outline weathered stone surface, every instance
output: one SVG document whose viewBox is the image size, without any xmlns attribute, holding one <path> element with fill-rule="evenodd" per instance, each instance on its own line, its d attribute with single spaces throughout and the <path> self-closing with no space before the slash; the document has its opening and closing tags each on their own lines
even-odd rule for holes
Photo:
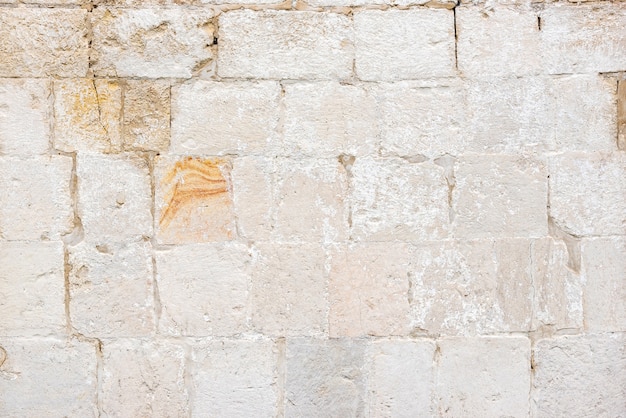
<svg viewBox="0 0 626 418">
<path fill-rule="evenodd" d="M 7 336 L 44 335 L 63 333 L 66 324 L 64 305 L 65 296 L 63 268 L 64 261 L 63 246 L 60 242 L 0 242 L 0 316 L 2 320 L 0 324 L 0 335 Z"/>
<path fill-rule="evenodd" d="M 153 274 L 150 243 L 143 242 L 126 244 L 108 244 L 94 245 L 88 242 L 83 242 L 77 246 L 70 247 L 68 263 L 71 267 L 69 275 L 70 309 L 70 317 L 73 328 L 83 335 L 97 337 L 149 336 L 154 330 Z"/>
<path fill-rule="evenodd" d="M 618 149 L 626 152 L 626 78 L 618 81 L 617 96 L 617 107 L 618 105 L 617 119 L 618 137 L 617 141 Z"/>
<path fill-rule="evenodd" d="M 127 80 L 124 86 L 124 109 L 122 133 L 124 148 L 128 150 L 151 151 L 165 151 L 169 147 L 170 139 L 170 83 L 166 81 Z"/>
<path fill-rule="evenodd" d="M 383 159 L 366 157 L 356 159 L 351 169 L 352 177 L 352 185 L 350 193 L 350 202 L 352 210 L 352 236 L 360 240 L 383 241 L 436 239 L 446 237 L 449 229 L 448 210 L 448 190 L 443 168 L 429 162 L 414 163 L 401 159 Z"/>
<path fill-rule="evenodd" d="M 161 333 L 172 335 L 197 336 L 226 336 L 235 335 L 247 330 L 248 304 L 248 290 L 250 283 L 249 267 L 251 256 L 247 247 L 237 243 L 212 244 L 191 244 L 157 252 L 156 259 L 157 276 L 161 307 L 159 329 Z"/>
<path fill-rule="evenodd" d="M 567 336 L 538 341 L 534 350 L 534 375 L 532 391 L 532 415 L 538 417 L 568 416 L 573 418 L 595 416 L 619 416 L 623 414 L 625 406 L 626 380 L 626 339 L 623 333 L 610 334 Z"/>
<path fill-rule="evenodd" d="M 172 128 L 172 151 L 179 154 L 201 154 L 212 155 L 235 154 L 258 154 L 276 147 L 278 142 L 276 131 L 279 120 L 279 100 L 281 89 L 279 83 L 270 81 L 252 82 L 218 82 L 200 80 L 173 88 Z"/>
<path fill-rule="evenodd" d="M 151 210 L 152 202 L 149 170 L 147 161 L 143 158 L 130 156 L 118 157 L 91 155 L 79 155 L 77 159 L 78 193 L 78 213 L 83 225 L 85 237 L 90 243 L 101 244 L 118 242 L 135 241 L 152 236 L 152 219 Z"/>
<path fill-rule="evenodd" d="M 288 339 L 286 352 L 285 405 L 285 416 L 294 416 L 342 417 L 363 416 L 366 410 L 365 398 L 366 394 L 365 379 L 363 371 L 365 351 L 364 340 L 327 340 L 305 339 Z"/>
<path fill-rule="evenodd" d="M 73 225 L 73 217 L 70 188 L 72 165 L 72 159 L 64 156 L 43 156 L 35 158 L 21 159 L 13 157 L 0 157 L 0 236 L 8 240 L 29 240 L 46 239 L 55 240 L 70 232 Z"/>
<path fill-rule="evenodd" d="M 35 155 L 44 153 L 49 149 L 51 138 L 50 126 L 51 112 L 48 105 L 48 98 L 51 93 L 49 81 L 30 79 L 0 79 L 0 153 L 7 155 Z"/>
<path fill-rule="evenodd" d="M 408 272 L 412 254 L 406 244 L 373 243 L 339 248 L 332 256 L 328 290 L 330 303 L 329 320 L 331 337 L 355 337 L 369 335 L 383 336 L 398 335 L 407 335 L 409 331 L 409 302 L 407 296 L 409 289 L 409 281 Z"/>
<path fill-rule="evenodd" d="M 0 356 L 5 353 L 6 357 L 2 362 L 0 370 L 0 415 L 4 417 L 36 417 L 49 416 L 68 417 L 72 416 L 89 417 L 96 417 L 96 349 L 92 344 L 71 340 L 67 341 L 53 338 L 0 338 Z"/>
<path fill-rule="evenodd" d="M 491 416 L 524 417 L 529 415 L 529 398 L 531 357 L 530 342 L 526 337 L 490 337 L 488 338 L 453 338 L 443 339 L 438 342 L 440 356 L 437 374 L 436 396 L 437 408 L 440 414 L 450 416 Z"/>
<path fill-rule="evenodd" d="M 131 9 L 97 8 L 91 14 L 91 22 L 93 29 L 93 39 L 91 59 L 93 72 L 99 77 L 147 77 L 151 78 L 168 77 L 190 78 L 193 74 L 209 65 L 213 59 L 212 45 L 214 40 L 213 12 L 208 9 L 187 10 L 178 8 L 172 9 Z"/>
<path fill-rule="evenodd" d="M 355 13 L 354 20 L 356 56 L 355 61 L 356 76 L 362 80 L 387 81 L 453 76 L 455 72 L 454 18 L 452 10 L 423 8 L 410 10 L 366 10 Z"/>
<path fill-rule="evenodd" d="M 189 412 L 188 400 L 189 396 L 185 383 L 185 350 L 182 345 L 163 341 L 153 342 L 131 339 L 118 339 L 114 340 L 105 340 L 102 348 L 103 366 L 101 396 L 102 411 L 104 417 L 175 416 L 187 416 Z"/>
<path fill-rule="evenodd" d="M 82 9 L 13 8 L 2 8 L 0 15 L 0 39 L 4 39 L 0 47 L 0 77 L 46 77 L 50 76 L 65 77 L 84 77 L 88 69 L 87 11 Z"/>
<path fill-rule="evenodd" d="M 221 14 L 219 21 L 219 52 L 217 70 L 220 77 L 287 79 L 342 79 L 351 76 L 354 52 L 352 26 L 349 17 L 334 13 L 265 10 L 257 12 L 249 10 L 237 10 Z"/>
<path fill-rule="evenodd" d="M 277 415 L 277 405 L 279 397 L 277 382 L 278 350 L 272 340 L 256 339 L 251 341 L 241 340 L 216 340 L 196 343 L 193 347 L 192 356 L 191 379 L 195 395 L 192 404 L 194 415 L 210 417 L 267 417 Z"/>
<path fill-rule="evenodd" d="M 571 153 L 550 157 L 550 214 L 556 224 L 562 229 L 571 234 L 578 236 L 602 234 L 622 234 L 626 233 L 626 166 L 626 156 L 618 154 L 592 154 Z"/>
</svg>

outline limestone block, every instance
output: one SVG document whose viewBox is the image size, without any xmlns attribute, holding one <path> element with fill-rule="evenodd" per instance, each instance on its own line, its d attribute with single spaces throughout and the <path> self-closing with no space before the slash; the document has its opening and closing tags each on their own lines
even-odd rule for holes
<svg viewBox="0 0 626 418">
<path fill-rule="evenodd" d="M 0 323 L 0 335 L 6 336 L 45 335 L 62 333 L 65 329 L 66 323 L 65 313 L 64 264 L 63 245 L 59 242 L 1 242 L 0 248 L 0 317 L 4 319 Z"/>
<path fill-rule="evenodd" d="M 219 158 L 174 157 L 157 157 L 155 163 L 155 226 L 157 239 L 160 243 L 174 244 L 231 240 L 236 233 L 231 181 L 230 175 L 232 164 L 230 160 Z"/>
<path fill-rule="evenodd" d="M 542 163 L 516 156 L 468 156 L 457 160 L 454 171 L 455 186 L 452 192 L 452 206 L 455 214 L 454 227 L 455 236 L 461 238 L 509 237 L 539 237 L 547 235 L 547 191 L 548 175 Z"/>
<path fill-rule="evenodd" d="M 189 415 L 189 395 L 185 386 L 185 348 L 179 344 L 162 341 L 152 342 L 130 339 L 118 339 L 110 341 L 105 340 L 102 347 L 103 365 L 101 399 L 103 417 L 138 417 L 149 416 L 172 417 Z"/>
<path fill-rule="evenodd" d="M 328 290 L 330 303 L 329 320 L 331 337 L 354 337 L 370 335 L 382 336 L 399 335 L 408 335 L 410 331 L 408 294 L 409 290 L 409 280 L 408 276 L 411 253 L 407 245 L 402 243 L 368 243 L 339 248 L 332 256 Z"/>
<path fill-rule="evenodd" d="M 97 393 L 96 380 L 96 349 L 92 344 L 66 339 L 41 338 L 0 338 L 0 356 L 7 354 L 0 368 L 0 415 L 4 417 L 75 417 L 97 417 L 96 402 Z"/>
<path fill-rule="evenodd" d="M 218 340 L 199 342 L 193 346 L 191 379 L 195 395 L 192 406 L 194 415 L 205 417 L 268 417 L 277 415 L 278 391 L 277 383 L 278 351 L 272 340 L 256 339 L 251 341 L 241 340 Z"/>
<path fill-rule="evenodd" d="M 169 81 L 137 80 L 126 80 L 124 87 L 124 109 L 122 133 L 124 148 L 128 150 L 151 151 L 165 151 L 169 147 L 170 139 L 170 85 Z"/>
<path fill-rule="evenodd" d="M 336 241 L 341 241 L 347 237 L 348 219 L 348 212 L 344 206 L 344 198 L 347 192 L 347 174 L 342 165 L 335 159 L 301 160 L 296 163 L 290 159 L 277 160 L 276 177 L 276 199 L 274 203 L 276 214 L 273 238 L 279 241 L 321 241 L 326 243 Z"/>
<path fill-rule="evenodd" d="M 626 156 L 618 154 L 592 154 L 570 153 L 555 156 L 550 158 L 550 214 L 556 224 L 567 232 L 576 236 L 609 234 L 622 234 L 626 233 L 626 166 Z"/>
<path fill-rule="evenodd" d="M 533 298 L 532 287 L 530 241 L 525 239 L 506 239 L 504 240 L 441 241 L 417 245 L 414 250 L 413 263 L 408 273 L 410 284 L 408 295 L 411 306 L 412 325 L 415 331 L 431 334 L 456 335 L 466 335 L 489 334 L 497 332 L 521 332 L 530 330 Z"/>
<path fill-rule="evenodd" d="M 122 244 L 108 244 L 94 245 L 87 242 L 83 242 L 77 246 L 69 248 L 69 263 L 71 267 L 69 277 L 70 307 L 70 317 L 73 328 L 83 335 L 97 337 L 149 336 L 154 330 L 153 274 L 150 243 L 145 242 Z"/>
<path fill-rule="evenodd" d="M 383 159 L 366 157 L 356 159 L 352 168 L 352 185 L 350 193 L 350 200 L 352 211 L 352 236 L 360 240 L 392 241 L 399 240 L 419 240 L 445 238 L 448 232 L 448 190 L 443 168 L 429 162 L 413 163 L 403 159 Z"/>
<path fill-rule="evenodd" d="M 380 340 L 371 343 L 366 349 L 365 360 L 365 368 L 367 375 L 367 381 L 369 417 L 396 417 L 401 418 L 428 417 L 435 416 L 431 400 L 434 394 L 434 369 L 435 345 L 432 341 L 420 340 Z"/>
<path fill-rule="evenodd" d="M 624 28 L 626 24 L 626 3 L 607 3 L 595 5 L 581 5 L 553 4 L 543 10 L 540 15 L 542 28 L 541 37 L 545 70 L 552 74 L 575 73 L 590 73 L 623 71 L 626 58 L 626 32 Z"/>
<path fill-rule="evenodd" d="M 252 82 L 219 82 L 199 80 L 178 86 L 173 89 L 172 130 L 172 151 L 179 154 L 201 154 L 212 155 L 235 154 L 258 154 L 277 146 L 276 130 L 279 120 L 279 101 L 281 89 L 279 83 L 270 81 Z"/>
<path fill-rule="evenodd" d="M 492 416 L 525 417 L 529 415 L 530 359 L 531 355 L 530 342 L 526 337 L 490 337 L 488 338 L 447 338 L 439 341 L 440 356 L 437 374 L 436 399 L 438 410 L 448 416 Z"/>
<path fill-rule="evenodd" d="M 174 9 L 131 9 L 97 8 L 91 14 L 91 22 L 93 29 L 93 39 L 91 60 L 94 73 L 99 77 L 146 77 L 150 78 L 171 77 L 188 78 L 211 63 L 213 59 L 212 45 L 214 40 L 213 13 L 210 9 L 187 10 L 178 8 Z"/>
<path fill-rule="evenodd" d="M 148 162 L 144 158 L 130 156 L 118 157 L 91 155 L 79 155 L 77 159 L 78 194 L 78 212 L 84 228 L 85 237 L 89 242 L 97 244 L 101 243 L 135 241 L 152 235 L 152 217 L 151 213 L 152 199 Z"/>
<path fill-rule="evenodd" d="M 247 313 L 248 288 L 250 284 L 249 266 L 251 257 L 247 247 L 238 243 L 212 243 L 180 246 L 157 252 L 156 259 L 157 276 L 161 307 L 159 328 L 161 333 L 172 335 L 197 336 L 231 336 L 247 330 Z"/>
<path fill-rule="evenodd" d="M 0 37 L 3 41 L 0 51 L 0 77 L 84 77 L 87 72 L 89 63 L 87 31 L 87 11 L 83 9 L 14 8 L 2 8 L 0 15 Z"/>
<path fill-rule="evenodd" d="M 625 405 L 624 395 L 626 391 L 626 339 L 623 333 L 609 334 L 570 336 L 564 336 L 552 339 L 542 340 L 537 343 L 534 350 L 534 376 L 532 390 L 532 415 L 540 418 L 545 417 L 566 416 L 574 418 L 594 416 L 618 417 L 623 414 Z"/>
<path fill-rule="evenodd" d="M 9 240 L 31 240 L 46 239 L 55 240 L 70 232 L 73 226 L 73 215 L 70 188 L 71 175 L 73 163 L 71 157 L 59 156 L 44 156 L 35 158 L 21 159 L 10 157 L 0 157 L 0 233 L 3 238 Z"/>
<path fill-rule="evenodd" d="M 51 134 L 49 127 L 51 114 L 48 104 L 48 98 L 51 93 L 49 82 L 37 79 L 0 79 L 0 153 L 7 155 L 33 155 L 45 153 L 50 146 Z"/>
<path fill-rule="evenodd" d="M 365 352 L 364 340 L 336 339 L 327 340 L 305 339 L 287 339 L 286 361 L 285 396 L 285 416 L 346 417 L 364 416 L 366 409 L 365 399 L 366 395 L 365 378 L 363 371 Z"/>
<path fill-rule="evenodd" d="M 595 332 L 616 331 L 626 331 L 626 239 L 622 237 L 613 237 L 609 238 L 596 238 L 584 240 L 581 245 L 582 269 L 585 283 L 584 300 L 585 323 L 588 330 Z"/>
<path fill-rule="evenodd" d="M 314 83 L 285 84 L 285 122 L 284 129 L 285 153 L 289 155 L 303 155 L 309 157 L 337 157 L 342 154 L 354 156 L 373 154 L 377 151 L 378 135 L 376 104 L 371 94 L 361 86 L 345 85 L 334 82 L 318 82 Z"/>
<path fill-rule="evenodd" d="M 318 244 L 280 244 L 258 243 L 254 250 L 254 257 L 252 267 L 251 305 L 252 311 L 251 317 L 253 327 L 258 331 L 267 335 L 279 336 L 318 335 L 327 332 L 328 303 L 326 298 L 327 276 L 325 269 L 326 259 L 324 251 Z"/>
<path fill-rule="evenodd" d="M 67 152 L 81 151 L 109 153 L 121 151 L 121 132 L 122 90 L 119 82 L 115 80 L 95 79 L 69 79 L 54 81 L 55 99 L 54 103 L 55 119 L 55 148 Z"/>
<path fill-rule="evenodd" d="M 452 10 L 421 8 L 423 9 L 402 10 L 394 9 L 385 11 L 377 10 L 364 10 L 354 14 L 355 44 L 356 52 L 355 65 L 357 77 L 362 80 L 377 81 L 389 81 L 451 76 L 455 75 L 455 50 L 454 17 Z"/>
<path fill-rule="evenodd" d="M 343 14 L 310 12 L 265 10 L 259 12 L 248 10 L 236 10 L 221 14 L 219 20 L 219 52 L 217 72 L 222 77 L 286 79 L 343 79 L 351 76 L 354 53 L 351 19 Z"/>
</svg>

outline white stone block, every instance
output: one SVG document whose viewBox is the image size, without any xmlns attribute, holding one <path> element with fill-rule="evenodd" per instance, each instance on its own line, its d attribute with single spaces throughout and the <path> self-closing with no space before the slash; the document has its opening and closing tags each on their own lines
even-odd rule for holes
<svg viewBox="0 0 626 418">
<path fill-rule="evenodd" d="M 166 151 L 170 143 L 170 81 L 156 80 L 126 80 L 124 87 L 124 108 L 122 134 L 124 148 L 128 150 L 149 151 Z"/>
</svg>

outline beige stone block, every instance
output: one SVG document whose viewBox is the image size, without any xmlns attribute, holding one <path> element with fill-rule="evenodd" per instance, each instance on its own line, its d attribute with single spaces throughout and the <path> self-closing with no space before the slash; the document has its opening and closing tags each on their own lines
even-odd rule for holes
<svg viewBox="0 0 626 418">
<path fill-rule="evenodd" d="M 448 188 L 444 174 L 444 169 L 430 162 L 414 163 L 399 158 L 383 159 L 366 157 L 356 159 L 351 169 L 352 181 L 350 195 L 352 231 L 352 236 L 359 240 L 382 241 L 436 239 L 446 237 L 449 229 L 448 208 Z"/>
<path fill-rule="evenodd" d="M 42 239 L 57 240 L 72 230 L 74 220 L 71 200 L 70 183 L 73 163 L 71 157 L 59 156 L 43 156 L 35 158 L 21 159 L 10 157 L 0 157 L 0 235 L 6 240 L 35 240 Z"/>
<path fill-rule="evenodd" d="M 366 10 L 355 13 L 354 20 L 356 56 L 355 61 L 356 74 L 359 79 L 371 81 L 389 81 L 451 76 L 455 75 L 455 50 L 454 17 L 452 10 L 423 8 L 422 9 L 402 10 L 394 9 L 385 11 L 377 10 Z"/>
<path fill-rule="evenodd" d="M 437 371 L 436 400 L 439 411 L 444 411 L 447 416 L 491 416 L 524 417 L 529 416 L 529 398 L 531 358 L 530 341 L 524 337 L 490 337 L 488 338 L 453 338 L 443 339 L 438 342 L 440 357 Z"/>
<path fill-rule="evenodd" d="M 0 335 L 7 336 L 18 336 L 59 334 L 65 330 L 66 322 L 65 313 L 64 258 L 63 245 L 59 242 L 0 242 L 0 309 Z"/>
<path fill-rule="evenodd" d="M 378 146 L 378 131 L 376 104 L 374 98 L 367 89 L 360 86 L 341 84 L 337 82 L 317 82 L 313 83 L 285 84 L 285 97 L 284 152 L 289 155 L 303 155 L 309 157 L 337 157 L 341 155 L 361 156 L 376 153 Z"/>
<path fill-rule="evenodd" d="M 408 294 L 409 290 L 409 268 L 412 256 L 407 245 L 400 243 L 369 243 L 352 246 L 341 247 L 333 253 L 329 278 L 329 331 L 331 337 L 355 337 L 371 335 L 379 336 L 408 335 L 410 331 L 410 310 Z"/>
<path fill-rule="evenodd" d="M 575 236 L 625 234 L 626 230 L 626 166 L 626 156 L 617 153 L 611 154 L 593 154 L 569 153 L 551 157 L 549 161 L 550 171 L 550 214 L 555 223 L 562 229 Z"/>
<path fill-rule="evenodd" d="M 130 156 L 115 157 L 92 155 L 79 155 L 77 159 L 78 194 L 78 212 L 84 228 L 85 237 L 90 243 L 99 244 L 133 241 L 152 236 L 152 217 L 151 213 L 152 199 L 148 161 L 140 157 Z"/>
<path fill-rule="evenodd" d="M 154 332 L 153 272 L 150 243 L 144 242 L 121 244 L 106 244 L 94 245 L 88 242 L 83 242 L 77 246 L 70 247 L 68 262 L 71 266 L 69 275 L 70 309 L 70 317 L 73 328 L 83 335 L 101 338 L 108 337 L 147 336 Z"/>
<path fill-rule="evenodd" d="M 120 152 L 122 143 L 121 133 L 122 103 L 122 89 L 118 80 L 94 79 L 82 79 L 58 80 L 54 82 L 55 98 L 54 102 L 55 122 L 55 137 L 54 144 L 56 149 L 67 152 L 79 151 L 109 153 Z"/>
<path fill-rule="evenodd" d="M 93 29 L 93 39 L 91 59 L 94 73 L 99 77 L 144 77 L 153 78 L 168 77 L 189 78 L 212 63 L 213 57 L 212 46 L 214 39 L 213 12 L 208 9 L 185 10 L 180 8 L 164 9 L 151 8 L 133 9 L 97 8 L 91 14 L 91 22 Z"/>
<path fill-rule="evenodd" d="M 231 240 L 236 232 L 230 173 L 232 168 L 231 160 L 219 158 L 169 157 L 157 157 L 155 163 L 155 225 L 157 241 L 166 244 L 180 244 Z"/>
<path fill-rule="evenodd" d="M 436 345 L 432 341 L 422 340 L 382 340 L 373 342 L 366 348 L 365 361 L 365 369 L 367 376 L 368 406 L 369 416 L 378 417 L 396 417 L 401 418 L 430 417 L 435 415 L 432 403 L 434 392 L 434 361 Z"/>
<path fill-rule="evenodd" d="M 103 373 L 102 371 L 101 406 L 104 417 L 145 417 L 150 416 L 169 417 L 190 416 L 189 397 L 185 380 L 185 348 L 177 343 L 164 341 L 152 342 L 130 339 L 104 340 L 102 351 Z"/>
<path fill-rule="evenodd" d="M 96 406 L 97 402 L 96 371 L 96 349 L 93 344 L 71 340 L 38 337 L 40 338 L 0 338 L 0 356 L 6 354 L 0 370 L 0 415 L 4 417 L 75 417 L 98 417 Z"/>
<path fill-rule="evenodd" d="M 467 156 L 456 161 L 454 170 L 455 186 L 452 192 L 452 206 L 455 214 L 454 227 L 455 236 L 461 238 L 509 237 L 541 237 L 547 235 L 547 193 L 548 174 L 542 163 L 517 156 Z"/>
<path fill-rule="evenodd" d="M 246 246 L 235 242 L 214 244 L 193 244 L 175 247 L 157 252 L 156 261 L 157 276 L 161 307 L 159 329 L 161 333 L 172 335 L 195 336 L 229 336 L 238 334 L 247 330 L 248 305 L 248 290 L 250 283 L 250 271 L 251 254 Z"/>
<path fill-rule="evenodd" d="M 34 79 L 0 79 L 0 153 L 7 155 L 28 155 L 43 154 L 49 149 L 51 138 L 50 125 L 51 113 L 48 102 L 48 98 L 51 93 L 49 81 Z"/>
<path fill-rule="evenodd" d="M 285 416 L 348 417 L 366 416 L 366 384 L 363 369 L 366 346 L 364 340 L 339 339 L 323 340 L 301 339 L 287 339 L 285 367 L 286 371 L 285 384 Z"/>
<path fill-rule="evenodd" d="M 0 49 L 0 77 L 84 77 L 87 73 L 89 62 L 89 53 L 87 34 L 87 11 L 83 9 L 14 8 L 2 8 L 0 15 L 0 38 L 4 40 Z"/>
<path fill-rule="evenodd" d="M 259 243 L 253 250 L 254 257 L 252 267 L 252 284 L 250 293 L 251 319 L 254 329 L 266 335 L 279 336 L 319 335 L 327 332 L 328 301 L 326 296 L 327 284 L 327 275 L 325 266 L 327 259 L 323 249 L 317 244 L 281 244 Z"/>
<path fill-rule="evenodd" d="M 172 131 L 172 151 L 178 154 L 200 154 L 213 155 L 236 154 L 259 154 L 278 147 L 277 129 L 279 121 L 279 102 L 281 91 L 280 84 L 271 81 L 251 82 L 244 81 L 232 82 L 219 82 L 198 80 L 173 88 Z"/>
<path fill-rule="evenodd" d="M 341 14 L 322 12 L 281 11 L 271 10 L 258 11 L 246 10 L 236 10 L 221 14 L 219 20 L 219 50 L 217 73 L 222 77 L 274 79 L 344 79 L 351 75 L 354 55 L 353 36 L 350 18 Z"/>
<path fill-rule="evenodd" d="M 126 80 L 124 87 L 124 109 L 122 133 L 124 148 L 128 150 L 151 151 L 164 151 L 168 149 L 170 142 L 170 85 L 169 81 L 137 80 Z"/>
<path fill-rule="evenodd" d="M 595 416 L 617 417 L 623 414 L 625 405 L 624 398 L 626 391 L 626 339 L 623 333 L 594 335 L 566 336 L 539 341 L 536 345 L 533 354 L 534 364 L 534 376 L 531 394 L 532 404 L 532 415 L 539 418 L 561 416 L 576 418 Z"/>
<path fill-rule="evenodd" d="M 199 342 L 193 346 L 192 357 L 191 382 L 195 394 L 192 405 L 194 415 L 206 417 L 265 417 L 276 416 L 279 394 L 277 369 L 278 365 L 278 351 L 273 341 L 262 339 L 248 340 L 218 340 Z"/>
</svg>

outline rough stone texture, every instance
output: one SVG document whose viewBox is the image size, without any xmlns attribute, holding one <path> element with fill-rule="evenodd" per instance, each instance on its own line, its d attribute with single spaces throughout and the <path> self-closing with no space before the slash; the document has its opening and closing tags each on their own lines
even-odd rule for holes
<svg viewBox="0 0 626 418">
<path fill-rule="evenodd" d="M 129 150 L 150 151 L 166 151 L 170 142 L 170 82 L 163 81 L 128 80 L 124 88 L 124 115 L 122 131 L 122 139 L 125 149 Z"/>
<path fill-rule="evenodd" d="M 617 98 L 617 107 L 618 105 L 617 118 L 618 139 L 617 141 L 618 149 L 622 150 L 626 150 L 626 77 L 623 79 L 618 81 Z"/>
<path fill-rule="evenodd" d="M 532 390 L 532 415 L 538 417 L 571 416 L 569 417 L 610 416 L 617 417 L 623 415 L 626 405 L 624 394 L 626 394 L 626 350 L 626 339 L 622 333 L 576 336 L 568 336 L 538 341 L 534 351 L 534 376 Z"/>
</svg>

